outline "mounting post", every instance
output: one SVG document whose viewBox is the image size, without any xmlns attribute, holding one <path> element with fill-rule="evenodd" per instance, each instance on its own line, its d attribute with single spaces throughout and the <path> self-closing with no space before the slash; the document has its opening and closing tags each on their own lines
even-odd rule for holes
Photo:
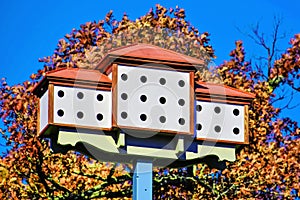
<svg viewBox="0 0 300 200">
<path fill-rule="evenodd" d="M 152 170 L 153 165 L 152 162 L 146 161 L 137 161 L 135 164 L 134 168 L 133 183 L 133 200 L 152 200 L 152 179 L 153 177 L 152 172 L 153 168 Z"/>
</svg>

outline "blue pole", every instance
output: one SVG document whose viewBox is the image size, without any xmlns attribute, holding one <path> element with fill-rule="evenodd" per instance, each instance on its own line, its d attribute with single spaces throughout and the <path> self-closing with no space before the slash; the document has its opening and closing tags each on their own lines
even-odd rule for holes
<svg viewBox="0 0 300 200">
<path fill-rule="evenodd" d="M 152 170 L 153 165 L 152 162 L 138 161 L 135 164 L 134 168 L 133 183 L 133 200 L 152 200 L 152 174 Z"/>
</svg>

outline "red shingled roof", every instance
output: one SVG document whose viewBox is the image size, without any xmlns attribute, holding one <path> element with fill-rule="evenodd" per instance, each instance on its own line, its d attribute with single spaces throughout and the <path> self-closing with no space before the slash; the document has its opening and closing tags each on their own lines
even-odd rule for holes
<svg viewBox="0 0 300 200">
<path fill-rule="evenodd" d="M 196 93 L 203 93 L 208 94 L 206 93 L 213 94 L 223 94 L 227 96 L 239 97 L 250 98 L 254 98 L 255 96 L 255 95 L 241 90 L 235 89 L 237 88 L 230 87 L 226 85 L 220 84 L 211 83 L 207 82 L 197 81 L 196 84 Z"/>
<path fill-rule="evenodd" d="M 77 80 L 82 80 L 94 82 L 111 83 L 111 82 L 110 78 L 103 74 L 99 72 L 99 70 L 82 69 L 78 68 L 63 68 L 65 69 L 60 69 L 48 72 L 46 75 L 46 77 L 52 77 L 68 79 Z"/>
<path fill-rule="evenodd" d="M 112 82 L 109 77 L 99 72 L 99 70 L 93 70 L 74 68 L 62 68 L 60 69 L 59 69 L 47 72 L 45 76 L 40 83 L 35 86 L 32 91 L 33 93 L 37 95 L 41 95 L 45 92 L 45 88 L 50 82 L 54 84 L 69 86 L 74 86 L 91 88 L 100 87 L 108 89 L 112 88 L 111 87 Z"/>
<path fill-rule="evenodd" d="M 220 84 L 211 83 L 199 81 L 198 81 L 196 82 L 195 83 L 195 88 L 196 98 L 199 100 L 210 100 L 227 103 L 248 104 L 255 96 L 254 94 L 237 89 L 226 85 Z"/>
<path fill-rule="evenodd" d="M 196 65 L 204 65 L 204 61 L 199 59 L 182 54 L 171 50 L 152 45 L 148 44 L 143 44 L 137 43 L 139 44 L 134 44 L 125 46 L 118 48 L 113 49 L 106 54 L 96 69 L 102 69 L 107 68 L 109 63 L 117 59 L 122 59 L 143 61 L 147 63 L 150 62 L 156 62 L 160 61 L 160 63 L 165 63 L 177 65 L 191 66 Z"/>
</svg>

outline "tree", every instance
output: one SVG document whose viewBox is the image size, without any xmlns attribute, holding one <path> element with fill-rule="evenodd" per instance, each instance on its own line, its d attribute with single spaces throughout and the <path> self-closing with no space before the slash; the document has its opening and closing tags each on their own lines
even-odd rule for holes
<svg viewBox="0 0 300 200">
<path fill-rule="evenodd" d="M 156 4 L 156 9 L 151 9 L 147 14 L 134 21 L 130 20 L 125 13 L 121 21 L 115 20 L 111 10 L 106 16 L 104 20 L 85 23 L 60 40 L 53 55 L 39 60 L 45 64 L 44 68 L 30 76 L 30 80 L 14 86 L 9 86 L 2 78 L 0 86 L 0 116 L 6 128 L 2 132 L 11 148 L 1 160 L 1 170 L 0 196 L 4 199 L 81 199 L 118 198 L 125 199 L 131 197 L 131 180 L 130 165 L 107 163 L 97 161 L 75 152 L 69 152 L 65 154 L 53 154 L 49 147 L 49 141 L 37 139 L 37 99 L 30 91 L 46 72 L 56 68 L 76 67 L 85 68 L 92 68 L 103 56 L 109 49 L 137 42 L 149 43 L 202 59 L 208 62 L 215 57 L 213 48 L 209 44 L 209 36 L 207 32 L 201 33 L 185 19 L 185 12 L 183 8 L 168 9 Z M 261 72 L 253 70 L 250 63 L 245 61 L 245 53 L 241 41 L 236 41 L 236 48 L 230 53 L 231 59 L 218 66 L 217 71 L 212 72 L 204 68 L 198 72 L 196 78 L 205 81 L 223 82 L 230 86 L 254 93 L 256 97 L 250 107 L 249 113 L 250 131 L 250 145 L 243 147 L 237 156 L 237 161 L 228 164 L 223 172 L 210 168 L 204 164 L 198 164 L 192 173 L 183 169 L 156 169 L 154 173 L 154 197 L 158 199 L 191 198 L 196 199 L 205 198 L 209 199 L 256 198 L 268 198 L 293 197 L 300 196 L 299 179 L 300 175 L 299 162 L 299 130 L 297 123 L 287 118 L 279 119 L 280 110 L 272 105 L 272 99 L 274 95 L 274 89 L 280 85 L 287 84 L 299 90 L 293 81 L 299 78 L 299 57 L 300 33 L 291 40 L 291 46 L 283 55 L 270 66 L 269 73 L 266 79 L 261 78 Z"/>
</svg>

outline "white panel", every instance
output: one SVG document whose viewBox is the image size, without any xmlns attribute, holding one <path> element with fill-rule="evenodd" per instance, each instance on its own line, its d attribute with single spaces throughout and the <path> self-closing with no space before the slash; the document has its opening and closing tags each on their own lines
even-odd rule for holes
<svg viewBox="0 0 300 200">
<path fill-rule="evenodd" d="M 244 142 L 244 106 L 237 105 L 233 105 L 218 103 L 205 102 L 197 101 L 196 106 L 196 119 L 195 130 L 198 138 L 205 138 L 210 139 L 223 140 L 235 142 Z"/>
<path fill-rule="evenodd" d="M 178 152 L 175 150 L 161 149 L 153 148 L 143 147 L 131 146 L 127 146 L 127 153 L 129 154 L 142 156 L 146 156 L 160 158 L 178 159 Z"/>
<path fill-rule="evenodd" d="M 101 150 L 113 153 L 119 153 L 119 152 L 115 143 L 114 139 L 110 136 L 102 134 L 98 134 L 87 132 L 73 132 L 63 131 L 59 131 L 59 133 L 57 143 L 62 145 L 66 145 L 70 144 L 70 145 L 74 146 L 79 142 L 84 142 L 94 146 L 95 147 L 100 148 Z"/>
<path fill-rule="evenodd" d="M 190 78 L 189 73 L 182 73 L 182 72 L 153 69 L 137 67 L 118 66 L 118 104 L 118 109 L 117 123 L 121 126 L 128 126 L 132 127 L 174 131 L 183 132 L 190 132 Z"/>
<path fill-rule="evenodd" d="M 111 91 L 102 91 L 91 89 L 74 88 L 68 87 L 54 86 L 54 122 L 59 123 L 93 127 L 100 128 L 111 128 L 112 123 L 111 120 L 112 116 L 112 112 Z"/>
<path fill-rule="evenodd" d="M 190 152 L 186 152 L 186 159 L 189 160 L 200 158 L 210 155 L 214 155 L 218 156 L 219 160 L 221 161 L 225 160 L 230 161 L 232 162 L 236 160 L 235 146 L 234 145 L 229 147 L 223 146 L 214 146 L 202 144 L 200 145 L 198 145 L 197 152 L 198 153 Z"/>
<path fill-rule="evenodd" d="M 39 127 L 41 132 L 44 128 L 45 128 L 48 123 L 48 102 L 49 104 L 48 97 L 48 91 L 46 91 L 40 99 L 40 114 L 39 112 L 40 118 L 40 122 Z"/>
</svg>

